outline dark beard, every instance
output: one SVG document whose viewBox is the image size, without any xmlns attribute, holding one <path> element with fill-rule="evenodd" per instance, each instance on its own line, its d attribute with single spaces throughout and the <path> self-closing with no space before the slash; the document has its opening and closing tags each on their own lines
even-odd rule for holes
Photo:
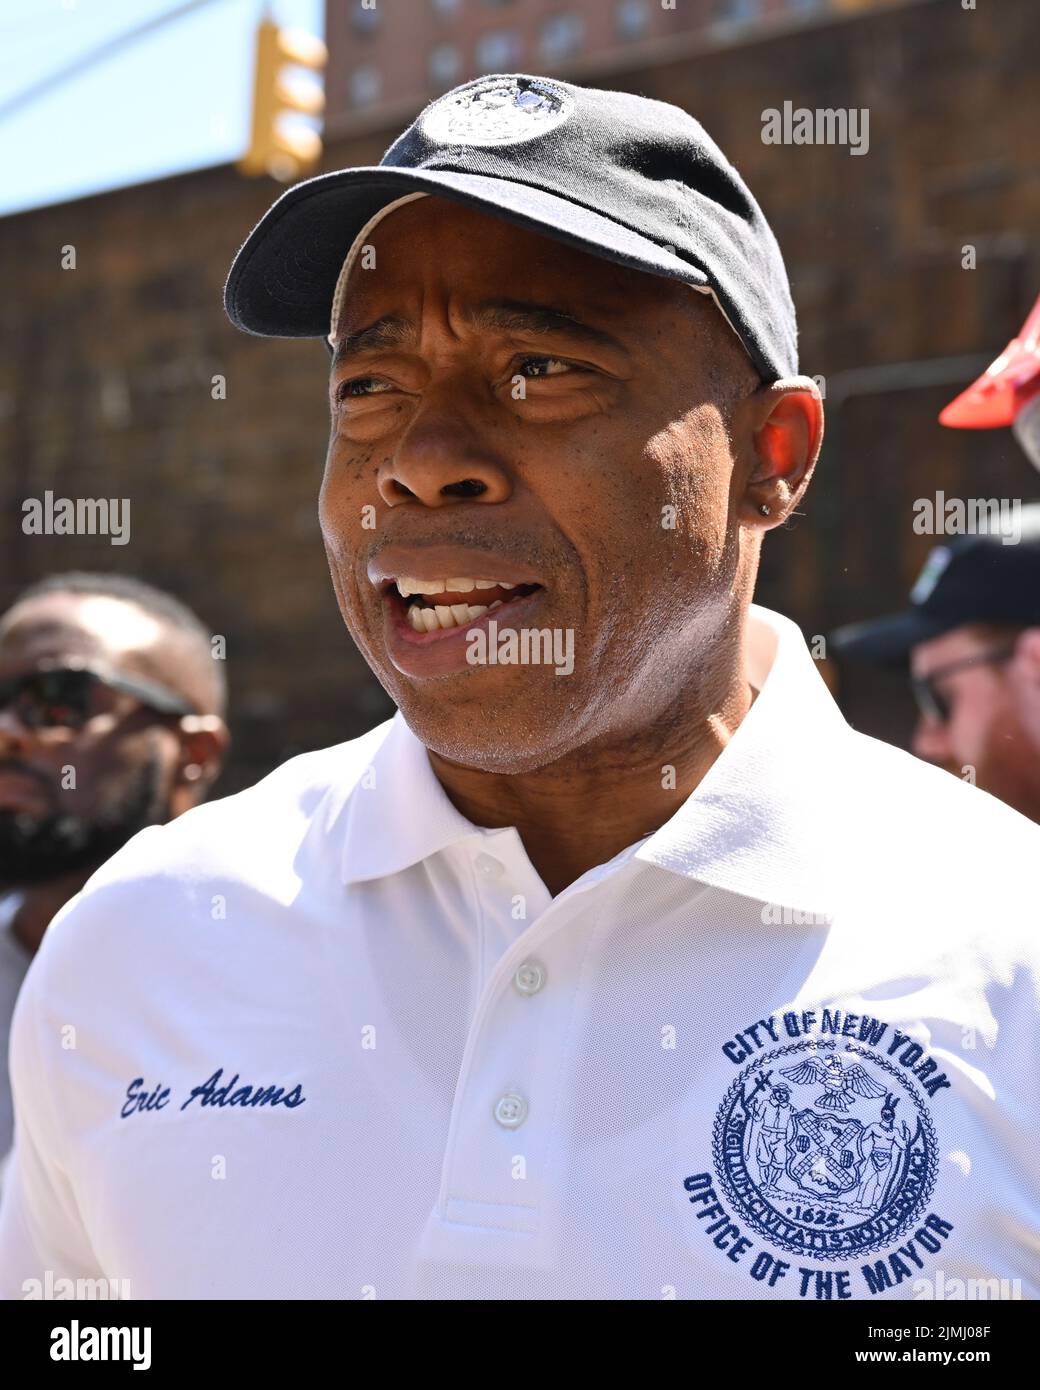
<svg viewBox="0 0 1040 1390">
<path fill-rule="evenodd" d="M 168 809 L 160 804 L 161 767 L 158 758 L 151 758 L 136 772 L 127 787 L 101 807 L 91 821 L 65 814 L 39 818 L 8 810 L 0 811 L 0 885 L 12 887 L 43 884 L 66 875 L 100 866 L 140 830 L 168 819 Z"/>
</svg>

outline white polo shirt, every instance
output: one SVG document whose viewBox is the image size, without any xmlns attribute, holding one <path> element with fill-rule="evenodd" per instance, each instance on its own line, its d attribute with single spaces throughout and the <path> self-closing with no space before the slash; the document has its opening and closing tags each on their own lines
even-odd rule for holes
<svg viewBox="0 0 1040 1390">
<path fill-rule="evenodd" d="M 0 890 L 0 1186 L 2 1182 L 3 1165 L 11 1142 L 13 1123 L 12 1105 L 8 1079 L 7 1049 L 10 1024 L 19 991 L 32 957 L 14 931 L 14 920 L 24 897 L 20 890 L 12 889 L 6 891 Z"/>
<path fill-rule="evenodd" d="M 551 898 L 513 830 L 476 828 L 452 807 L 401 716 L 349 744 L 295 758 L 251 789 L 139 834 L 54 921 L 30 970 L 16 1013 L 11 1047 L 18 1134 L 0 1222 L 0 1279 L 8 1297 L 66 1278 L 125 1280 L 131 1297 L 869 1299 L 964 1296 L 983 1279 L 993 1295 L 1035 1297 L 1040 1287 L 1037 1036 L 1039 830 L 992 798 L 846 726 L 792 623 L 753 608 L 749 671 L 760 696 L 708 776 L 665 825 Z"/>
</svg>

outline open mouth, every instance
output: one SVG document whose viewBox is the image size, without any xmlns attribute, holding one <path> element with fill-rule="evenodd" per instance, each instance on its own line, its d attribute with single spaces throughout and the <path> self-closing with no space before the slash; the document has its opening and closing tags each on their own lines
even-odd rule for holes
<svg viewBox="0 0 1040 1390">
<path fill-rule="evenodd" d="M 489 612 L 504 609 L 539 590 L 543 586 L 533 583 L 513 584 L 502 581 L 459 577 L 426 580 L 407 576 L 399 576 L 385 587 L 384 593 L 399 604 L 410 627 L 419 634 L 467 626 Z"/>
</svg>

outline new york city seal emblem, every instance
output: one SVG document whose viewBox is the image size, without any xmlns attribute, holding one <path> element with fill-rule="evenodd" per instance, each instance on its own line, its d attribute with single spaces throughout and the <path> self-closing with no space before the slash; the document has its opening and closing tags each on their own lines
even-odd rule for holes
<svg viewBox="0 0 1040 1390">
<path fill-rule="evenodd" d="M 802 1256 L 840 1260 L 894 1244 L 923 1212 L 935 1184 L 938 1140 L 923 1102 L 893 1064 L 858 1044 L 805 1041 L 759 1055 L 732 1083 L 717 1113 L 714 1137 L 714 1162 L 722 1185 L 747 1223 L 775 1245 Z"/>
<path fill-rule="evenodd" d="M 761 1286 L 786 1296 L 827 1300 L 874 1296 L 896 1290 L 906 1297 L 955 1229 L 931 1204 L 940 1169 L 940 1146 L 929 1103 L 953 1087 L 949 1076 L 911 1035 L 875 1017 L 827 1007 L 783 1012 L 753 1021 L 722 1044 L 721 1052 L 736 1069 L 715 1113 L 711 1136 L 711 1166 L 684 1178 L 683 1187 L 697 1224 L 717 1250 Z"/>
<path fill-rule="evenodd" d="M 433 103 L 423 114 L 420 122 L 425 136 L 440 143 L 479 146 L 491 146 L 523 142 L 545 134 L 562 124 L 572 112 L 573 101 L 562 88 L 544 79 L 517 77 L 492 77 L 451 93 Z"/>
</svg>

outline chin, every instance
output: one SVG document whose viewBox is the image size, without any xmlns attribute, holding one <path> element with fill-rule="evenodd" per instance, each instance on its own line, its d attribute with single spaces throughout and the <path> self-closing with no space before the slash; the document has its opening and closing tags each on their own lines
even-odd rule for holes
<svg viewBox="0 0 1040 1390">
<path fill-rule="evenodd" d="M 452 763 L 499 775 L 516 775 L 533 772 L 552 764 L 588 740 L 586 721 L 576 718 L 568 701 L 546 698 L 543 692 L 524 691 L 520 699 L 498 700 L 466 700 L 453 707 L 450 702 L 415 698 L 408 692 L 401 692 L 398 704 L 411 730 L 429 750 Z"/>
</svg>

